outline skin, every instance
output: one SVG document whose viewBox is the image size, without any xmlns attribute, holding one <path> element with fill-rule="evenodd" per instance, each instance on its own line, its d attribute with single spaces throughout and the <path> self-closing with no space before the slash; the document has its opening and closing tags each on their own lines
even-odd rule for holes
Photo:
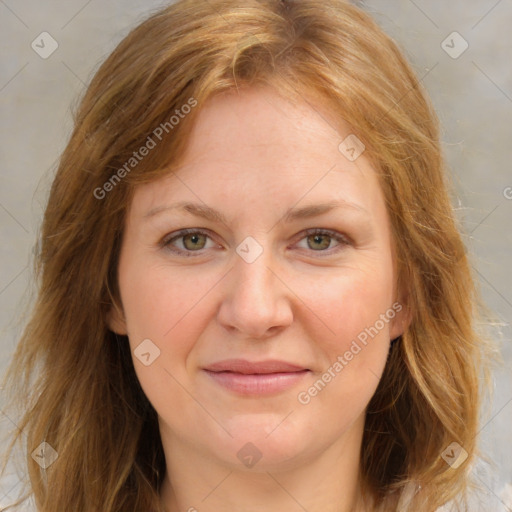
<svg viewBox="0 0 512 512">
<path fill-rule="evenodd" d="M 381 378 L 391 341 L 407 328 L 405 307 L 306 405 L 297 400 L 298 393 L 308 389 L 348 349 L 355 338 L 398 301 L 390 227 L 384 199 L 375 171 L 364 153 L 351 163 L 337 147 L 351 132 L 347 125 L 336 131 L 325 113 L 305 102 L 293 104 L 265 86 L 212 97 L 200 114 L 180 169 L 152 183 L 137 188 L 127 216 L 118 273 L 123 312 L 112 311 L 109 322 L 113 331 L 128 335 L 132 353 L 144 339 L 151 339 L 161 354 L 147 367 L 134 355 L 134 366 L 143 390 L 157 412 L 168 471 L 160 496 L 168 511 L 230 512 L 235 511 L 343 512 L 362 510 L 358 478 L 359 460 L 366 408 Z M 269 396 L 242 396 L 220 386 L 203 371 L 204 365 L 230 358 L 285 360 L 312 370 L 291 388 Z M 169 206 L 181 200 L 204 204 L 221 212 L 227 221 L 208 220 L 170 208 L 145 219 L 151 209 Z M 315 217 L 284 221 L 286 209 L 341 200 L 356 204 L 359 208 L 341 207 Z M 254 261 L 248 264 L 235 250 L 248 235 L 257 240 L 264 252 Z M 250 441 L 263 456 L 251 469 L 242 464 L 236 453 Z M 208 236 L 176 238 L 166 248 L 159 244 L 184 228 L 205 229 Z M 303 231 L 310 228 L 330 229 L 348 238 L 341 242 L 327 235 L 319 240 Z M 169 247 L 191 254 L 174 254 Z"/>
</svg>

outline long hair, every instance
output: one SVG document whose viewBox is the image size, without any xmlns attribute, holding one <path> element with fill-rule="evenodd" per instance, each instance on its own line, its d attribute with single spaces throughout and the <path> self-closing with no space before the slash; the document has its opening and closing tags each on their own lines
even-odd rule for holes
<svg viewBox="0 0 512 512">
<path fill-rule="evenodd" d="M 470 483 L 469 470 L 477 455 L 478 414 L 482 404 L 481 373 L 488 379 L 489 342 L 479 331 L 480 300 L 457 222 L 454 216 L 439 137 L 439 123 L 428 97 L 396 43 L 362 10 L 341 0 L 243 0 L 180 0 L 148 18 L 128 34 L 96 72 L 74 115 L 74 130 L 60 160 L 50 192 L 37 245 L 34 270 L 38 294 L 5 379 L 22 411 L 9 451 L 25 437 L 25 455 L 31 495 L 41 512 L 82 511 L 122 512 L 161 511 L 158 494 L 166 468 L 156 414 L 137 381 L 127 339 L 108 330 L 106 318 L 110 307 L 120 308 L 117 266 L 126 213 L 136 186 L 160 178 L 179 162 L 198 113 L 209 98 L 224 91 L 264 84 L 297 101 L 307 101 L 328 107 L 333 124 L 344 119 L 367 148 L 365 154 L 376 167 L 391 221 L 399 287 L 407 290 L 406 305 L 412 316 L 411 325 L 392 348 L 380 384 L 368 407 L 361 456 L 361 478 L 376 510 L 430 511 L 457 497 L 462 507 Z M 467 451 L 468 459 L 458 468 L 451 467 L 441 455 L 454 442 Z M 58 456 L 45 470 L 32 455 L 45 441 Z M 148 149 L 143 159 L 133 156 L 144 146 Z"/>
</svg>

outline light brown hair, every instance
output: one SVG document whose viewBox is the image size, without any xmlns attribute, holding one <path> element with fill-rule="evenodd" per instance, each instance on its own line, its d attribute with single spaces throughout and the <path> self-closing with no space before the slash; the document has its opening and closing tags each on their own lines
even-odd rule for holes
<svg viewBox="0 0 512 512">
<path fill-rule="evenodd" d="M 265 83 L 291 98 L 327 106 L 334 119 L 344 119 L 366 146 L 365 154 L 375 164 L 386 200 L 397 258 L 398 286 L 407 291 L 407 306 L 413 315 L 411 325 L 392 349 L 381 382 L 368 407 L 361 457 L 361 478 L 376 510 L 431 511 L 457 496 L 463 507 L 470 467 L 477 454 L 478 413 L 483 402 L 479 376 L 488 374 L 488 341 L 478 333 L 479 301 L 466 252 L 451 206 L 436 114 L 419 80 L 397 46 L 363 10 L 340 0 L 277 1 L 273 0 L 181 0 L 151 16 L 131 32 L 99 68 L 76 111 L 74 130 L 60 161 L 47 204 L 34 266 L 39 294 L 5 379 L 23 412 L 9 450 L 26 435 L 26 460 L 31 490 L 40 512 L 99 512 L 161 510 L 157 493 L 166 469 L 156 416 L 138 383 L 127 340 L 107 329 L 106 317 L 111 307 L 121 308 L 117 283 L 117 264 L 126 213 L 136 186 L 159 178 L 179 162 L 198 112 L 209 98 L 223 91 Z M 119 170 L 162 124 L 192 99 L 198 103 L 177 125 L 167 129 L 154 149 L 120 178 Z M 44 440 L 58 452 L 58 459 L 44 472 L 29 454 Z M 440 455 L 451 442 L 458 442 L 470 456 L 456 471 Z"/>
</svg>

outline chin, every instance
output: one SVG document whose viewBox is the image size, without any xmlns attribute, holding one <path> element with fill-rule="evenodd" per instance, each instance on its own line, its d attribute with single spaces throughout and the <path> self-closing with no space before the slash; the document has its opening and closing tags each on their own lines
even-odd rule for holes
<svg viewBox="0 0 512 512">
<path fill-rule="evenodd" d="M 306 425 L 287 424 L 286 415 L 268 414 L 257 414 L 245 415 L 230 421 L 227 429 L 233 437 L 229 437 L 224 431 L 221 438 L 211 443 L 212 438 L 210 438 L 210 448 L 218 458 L 222 459 L 234 469 L 246 468 L 253 471 L 284 471 L 295 468 L 300 459 L 306 459 L 308 454 L 315 453 L 315 447 L 311 446 L 315 438 L 310 427 Z"/>
</svg>

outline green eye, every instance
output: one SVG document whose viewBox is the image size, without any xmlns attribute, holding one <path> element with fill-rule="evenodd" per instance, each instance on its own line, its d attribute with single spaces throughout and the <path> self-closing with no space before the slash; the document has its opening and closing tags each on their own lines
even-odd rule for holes
<svg viewBox="0 0 512 512">
<path fill-rule="evenodd" d="M 207 235 L 199 232 L 198 233 L 194 233 L 186 235 L 179 237 L 183 239 L 183 244 L 186 249 L 190 250 L 194 250 L 203 249 L 206 244 Z"/>
<path fill-rule="evenodd" d="M 319 249 L 321 250 L 329 248 L 331 242 L 331 238 L 329 235 L 321 234 L 314 234 L 307 237 L 308 242 L 308 246 L 313 249 Z M 312 246 L 316 245 L 316 247 Z"/>
<path fill-rule="evenodd" d="M 207 246 L 209 240 L 213 243 L 212 239 L 207 232 L 200 229 L 186 229 L 178 232 L 167 238 L 162 241 L 161 245 L 177 255 L 187 256 L 200 256 L 203 249 L 213 248 Z M 312 228 L 302 233 L 303 237 L 299 241 L 299 243 L 305 240 L 307 246 L 300 249 L 308 250 L 313 252 L 331 254 L 340 250 L 345 246 L 350 245 L 350 240 L 344 235 L 336 231 L 316 228 Z M 331 247 L 333 240 L 337 245 Z"/>
<path fill-rule="evenodd" d="M 350 245 L 350 240 L 344 235 L 336 231 L 316 228 L 307 230 L 304 234 L 307 235 L 299 241 L 306 240 L 308 246 L 301 249 L 310 250 L 317 253 L 325 253 L 329 255 L 342 249 L 346 246 Z M 333 240 L 338 244 L 331 248 L 331 244 Z"/>
<path fill-rule="evenodd" d="M 178 232 L 172 236 L 167 238 L 162 241 L 161 245 L 165 248 L 169 249 L 170 251 L 179 255 L 190 256 L 200 255 L 200 251 L 203 249 L 207 249 L 207 242 L 211 238 L 207 232 L 197 229 L 186 229 Z"/>
</svg>

